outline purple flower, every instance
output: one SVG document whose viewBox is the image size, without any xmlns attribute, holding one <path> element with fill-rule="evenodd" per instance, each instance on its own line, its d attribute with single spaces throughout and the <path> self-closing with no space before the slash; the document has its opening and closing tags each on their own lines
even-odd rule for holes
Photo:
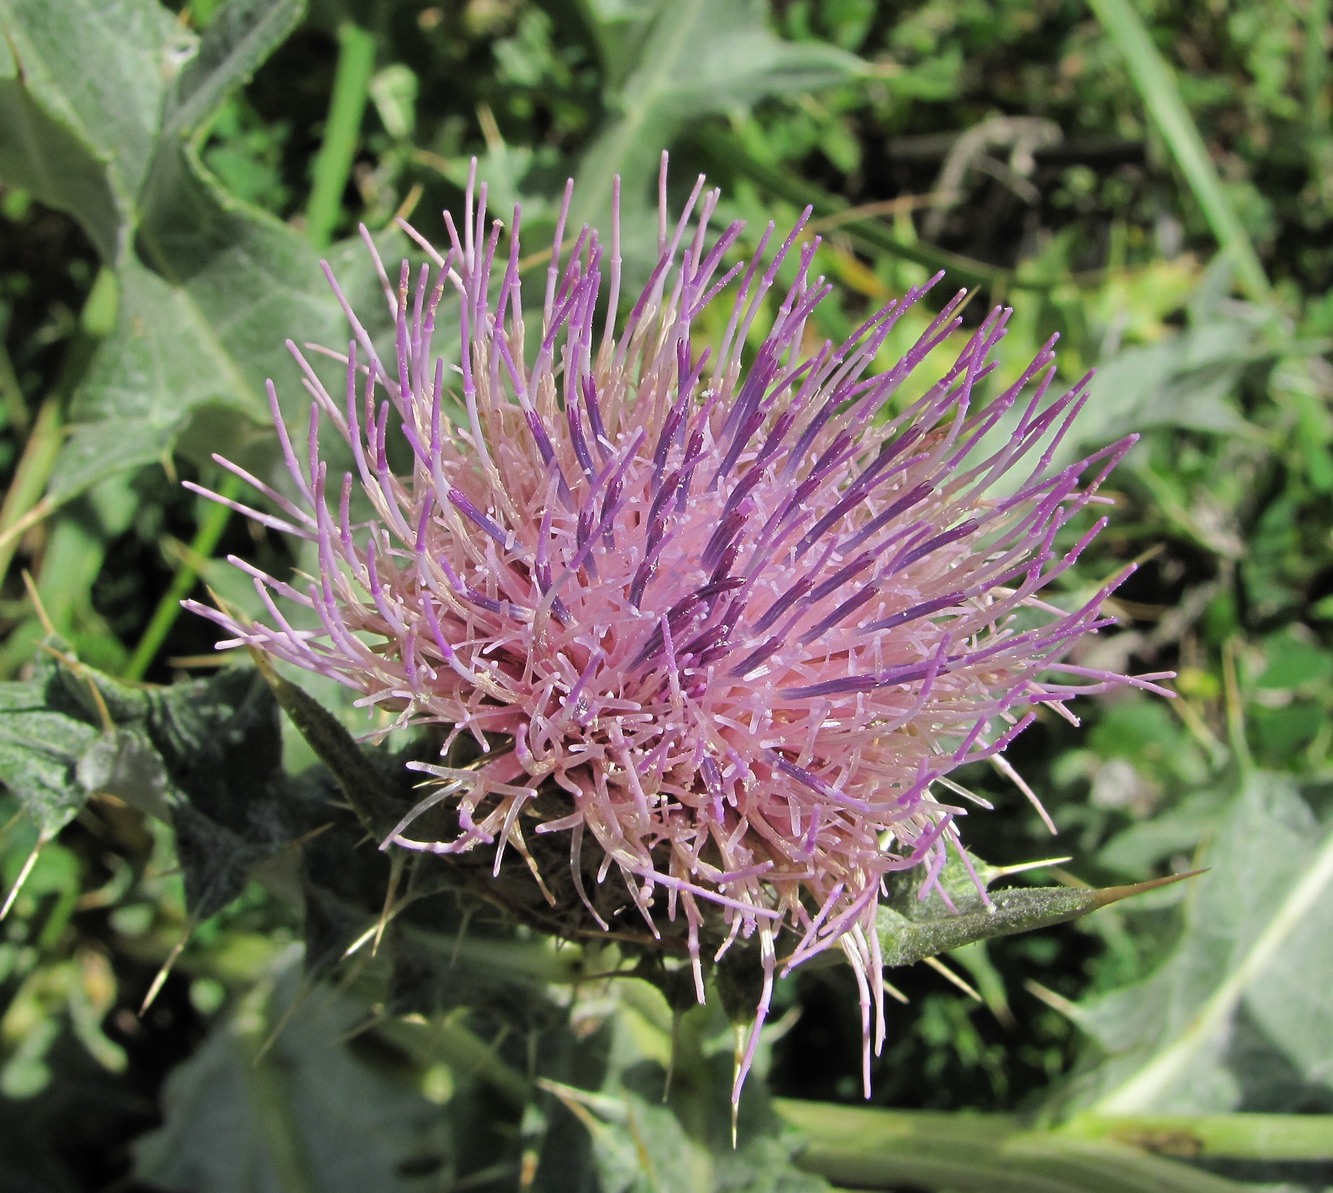
<svg viewBox="0 0 1333 1193">
<path fill-rule="evenodd" d="M 655 937 L 682 938 L 703 1000 L 703 959 L 722 956 L 740 937 L 757 946 L 763 982 L 738 1091 L 768 1009 L 773 978 L 833 946 L 843 951 L 859 981 L 868 1058 L 885 1033 L 875 912 L 889 873 L 919 867 L 928 890 L 958 841 L 951 770 L 999 754 L 1046 704 L 1061 712 L 1075 695 L 1152 682 L 1062 662 L 1080 639 L 1109 623 L 1101 608 L 1127 570 L 1069 611 L 1047 592 L 1104 525 L 1061 548 L 1058 532 L 1090 504 L 1131 438 L 1065 466 L 1051 461 L 1085 399 L 1084 384 L 1050 398 L 1054 356 L 1049 343 L 1015 382 L 978 410 L 972 402 L 1010 313 L 995 309 L 927 383 L 918 376 L 959 326 L 957 295 L 904 356 L 879 372 L 882 345 L 925 287 L 881 309 L 841 345 L 817 340 L 810 316 L 832 287 L 810 273 L 816 244 L 765 230 L 753 254 L 735 263 L 742 224 L 708 234 L 719 196 L 699 181 L 678 220 L 667 216 L 664 156 L 657 267 L 623 320 L 618 213 L 607 245 L 587 227 L 567 247 L 562 213 L 538 323 L 524 321 L 517 210 L 508 231 L 487 219 L 485 186 L 469 185 L 462 227 L 446 215 L 443 253 L 412 232 L 431 262 L 391 280 L 367 237 L 397 325 L 394 352 L 383 357 L 329 275 L 352 328 L 344 393 L 335 399 L 294 345 L 312 403 L 308 439 L 298 450 L 269 397 L 293 488 L 284 495 L 227 462 L 280 512 L 234 506 L 259 522 L 318 545 L 319 577 L 293 584 L 251 569 L 269 621 L 253 625 L 196 605 L 239 642 L 351 686 L 400 724 L 447 728 L 434 790 L 384 844 L 449 855 L 493 847 L 497 874 L 507 845 L 526 858 L 542 894 L 590 927 L 633 912 Z M 457 828 L 441 841 L 407 836 L 420 812 L 443 803 Z M 333 434 L 350 446 L 356 472 L 330 481 L 319 438 Z M 458 365 L 434 346 L 437 318 L 455 296 Z M 293 628 L 282 605 L 303 607 L 310 629 Z"/>
</svg>

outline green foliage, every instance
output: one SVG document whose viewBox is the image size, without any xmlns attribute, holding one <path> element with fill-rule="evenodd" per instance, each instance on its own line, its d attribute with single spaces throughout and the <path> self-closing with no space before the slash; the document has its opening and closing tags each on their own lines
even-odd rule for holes
<svg viewBox="0 0 1333 1193">
<path fill-rule="evenodd" d="M 1098 997 L 1081 1006 L 1076 1019 L 1104 1051 L 1107 1059 L 1077 1086 L 1077 1103 L 1106 1113 L 1127 1114 L 1150 1111 L 1201 1112 L 1237 1109 L 1261 1111 L 1287 1108 L 1296 1089 L 1308 1097 L 1333 1096 L 1333 1037 L 1325 1010 L 1325 992 L 1333 978 L 1333 959 L 1324 945 L 1333 929 L 1333 838 L 1322 831 L 1295 786 L 1286 777 L 1260 773 L 1247 777 L 1228 805 L 1200 859 L 1211 868 L 1185 896 L 1179 944 L 1148 980 Z"/>
<path fill-rule="evenodd" d="M 216 678 L 157 690 L 133 689 L 67 660 L 62 664 L 54 646 L 38 657 L 30 680 L 0 685 L 5 728 L 4 774 L 6 785 L 22 799 L 25 810 L 49 836 L 69 821 L 90 793 L 100 791 L 141 802 L 143 811 L 161 816 L 193 786 L 212 777 L 198 774 L 202 760 L 206 766 L 227 765 L 229 750 L 242 741 L 251 751 L 264 745 L 252 728 L 268 726 L 272 743 L 252 760 L 272 767 L 275 762 L 276 722 L 255 677 L 239 671 L 221 671 Z M 253 712 L 252 694 L 260 695 L 259 708 Z M 74 806 L 60 806 L 60 800 L 78 799 Z M 226 735 L 232 725 L 240 727 L 231 740 Z"/>
<path fill-rule="evenodd" d="M 97 737 L 92 716 L 71 716 L 67 675 L 48 659 L 38 663 L 30 680 L 0 687 L 0 704 L 4 717 L 0 740 L 0 776 L 45 836 L 52 837 L 78 812 L 89 792 L 78 782 L 78 762 Z"/>
<path fill-rule="evenodd" d="M 3 13 L 5 34 L 17 55 L 8 62 L 11 141 L 0 146 L 6 177 L 77 218 L 108 265 L 114 267 L 118 294 L 116 320 L 71 403 L 74 432 L 55 466 L 50 498 L 64 501 L 110 473 L 160 460 L 179 442 L 185 458 L 206 459 L 210 450 L 236 450 L 239 442 L 228 432 L 238 415 L 262 417 L 264 380 L 283 366 L 287 354 L 272 329 L 277 323 L 296 339 L 338 340 L 341 312 L 320 278 L 314 251 L 297 232 L 224 193 L 200 164 L 196 145 L 221 101 L 251 76 L 302 15 L 300 0 L 254 0 L 226 5 L 200 38 L 184 32 L 154 0 L 123 0 L 114 10 L 80 14 L 77 6 L 12 5 Z M 88 62 L 115 63 L 115 73 L 88 70 Z M 137 56 L 122 54 L 121 44 L 133 45 Z"/>
<path fill-rule="evenodd" d="M 385 1066 L 357 1056 L 354 1042 L 339 1040 L 363 1015 L 360 1005 L 327 989 L 306 997 L 287 1025 L 282 1020 L 298 997 L 296 965 L 286 964 L 248 993 L 190 1059 L 174 1071 L 163 1093 L 165 1124 L 136 1143 L 136 1168 L 141 1180 L 170 1189 L 191 1189 L 201 1193 L 289 1193 L 294 1190 L 384 1189 L 384 1193 L 439 1188 L 439 1171 L 449 1161 L 440 1110 Z"/>
<path fill-rule="evenodd" d="M 229 669 L 209 679 L 148 690 L 124 686 L 94 671 L 42 655 L 29 681 L 0 685 L 0 776 L 48 841 L 96 794 L 116 797 L 146 814 L 172 820 L 186 878 L 187 899 L 195 917 L 204 919 L 239 895 L 251 864 L 284 844 L 292 829 L 266 798 L 275 786 L 284 786 L 276 706 L 258 675 Z"/>
<path fill-rule="evenodd" d="M 980 1123 L 968 1123 L 966 1116 L 907 1112 L 885 1113 L 858 1107 L 792 1101 L 779 1104 L 782 1115 L 810 1132 L 819 1141 L 803 1159 L 852 1187 L 902 1187 L 944 1188 L 972 1193 L 1213 1193 L 1238 1193 L 1247 1186 L 1113 1140 L 1095 1143 L 1063 1133 L 1033 1131 L 1019 1120 L 995 1117 Z"/>
<path fill-rule="evenodd" d="M 859 72 L 861 64 L 852 56 L 825 44 L 785 44 L 767 28 L 765 6 L 757 0 L 674 0 L 644 8 L 641 16 L 612 23 L 599 44 L 608 88 L 604 98 L 610 116 L 585 150 L 576 177 L 576 199 L 570 221 L 604 226 L 613 176 L 620 175 L 629 206 L 629 219 L 647 210 L 645 186 L 656 172 L 661 146 L 670 145 L 686 123 L 711 114 L 737 112 L 770 95 L 800 94 L 839 82 Z"/>
<path fill-rule="evenodd" d="M 106 261 L 117 261 L 128 250 L 133 210 L 152 163 L 154 144 L 171 83 L 195 49 L 162 6 L 137 0 L 113 0 L 112 4 L 74 3 L 54 7 L 20 0 L 1 9 L 6 45 L 0 63 L 0 129 L 0 166 L 8 183 L 30 190 L 38 199 L 75 216 Z"/>
<path fill-rule="evenodd" d="M 189 1060 L 174 1070 L 163 1091 L 164 1124 L 135 1143 L 138 1178 L 157 1187 L 187 1189 L 200 1193 L 334 1193 L 351 1188 L 398 1193 L 438 1188 L 441 1170 L 451 1165 L 446 1110 L 418 1095 L 400 1059 L 359 1056 L 355 1042 L 341 1039 L 365 1013 L 359 1004 L 330 990 L 299 991 L 297 967 L 289 963 L 257 982 Z"/>
<path fill-rule="evenodd" d="M 432 5 L 315 0 L 0 0 L 0 619 L 9 638 L 0 654 L 0 870 L 11 902 L 0 932 L 0 1187 L 230 1189 L 808 1189 L 1220 1189 L 1333 1187 L 1328 986 L 1333 758 L 1333 384 L 1330 380 L 1333 139 L 1328 0 L 1207 7 L 1095 0 L 1086 6 L 999 0 L 504 0 Z M 255 597 L 213 554 L 238 553 L 275 572 L 319 566 L 272 538 L 251 538 L 181 494 L 177 472 L 217 487 L 213 451 L 269 476 L 275 459 L 263 385 L 272 376 L 294 427 L 307 417 L 283 339 L 339 345 L 346 327 L 317 265 L 323 252 L 360 311 L 383 309 L 355 230 L 364 220 L 392 263 L 406 243 L 386 229 L 401 210 L 432 236 L 477 156 L 497 212 L 521 202 L 533 246 L 544 241 L 566 176 L 578 181 L 576 220 L 602 218 L 617 173 L 626 196 L 626 269 L 644 272 L 655 234 L 648 216 L 662 148 L 680 188 L 704 168 L 751 231 L 812 206 L 834 294 L 810 334 L 835 338 L 937 267 L 1016 308 L 997 383 L 1060 329 L 1065 377 L 1100 369 L 1066 454 L 1136 431 L 1144 438 L 1105 491 L 1122 508 L 1068 586 L 1073 600 L 1134 559 L 1120 630 L 1093 645 L 1087 665 L 1179 670 L 1173 705 L 1132 694 L 1086 713 L 1084 732 L 1042 720 L 1009 754 L 1061 828 L 1078 882 L 993 887 L 988 907 L 958 862 L 944 876 L 953 911 L 906 879 L 881 912 L 880 942 L 911 1005 L 894 1009 L 870 1107 L 772 1100 L 770 1094 L 859 1100 L 859 1014 L 851 978 L 836 968 L 782 981 L 732 1142 L 729 1094 L 738 1036 L 723 1014 L 730 972 L 697 1010 L 688 971 L 646 964 L 633 939 L 554 944 L 533 916 L 516 925 L 510 897 L 531 875 L 382 852 L 376 846 L 419 797 L 404 762 L 438 744 L 416 737 L 363 747 L 364 719 L 337 694 L 236 667 L 187 681 L 181 667 L 212 646 L 203 624 L 174 614 L 192 576 L 244 610 Z M 983 772 L 959 778 L 997 810 L 967 818 L 968 846 L 1011 870 L 1056 851 L 1009 783 Z M 978 989 L 976 1004 L 912 961 L 940 956 Z M 40 648 L 47 624 L 72 648 Z"/>
</svg>

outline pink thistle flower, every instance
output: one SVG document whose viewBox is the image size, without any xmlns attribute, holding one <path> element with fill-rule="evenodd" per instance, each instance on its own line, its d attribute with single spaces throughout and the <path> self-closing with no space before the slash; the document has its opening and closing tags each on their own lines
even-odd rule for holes
<svg viewBox="0 0 1333 1193">
<path fill-rule="evenodd" d="M 295 492 L 289 497 L 220 459 L 269 498 L 278 515 L 230 504 L 262 524 L 316 543 L 321 574 L 301 586 L 250 569 L 271 621 L 252 625 L 195 605 L 242 643 L 350 686 L 406 724 L 447 727 L 436 788 L 384 844 L 451 855 L 492 846 L 497 876 L 507 844 L 528 860 L 543 894 L 605 930 L 614 914 L 636 909 L 652 935 L 682 935 L 702 1002 L 704 956 L 719 958 L 741 937 L 757 943 L 763 983 L 736 1094 L 753 1057 L 776 976 L 833 947 L 844 953 L 859 982 L 867 1058 L 884 1040 L 880 947 L 874 921 L 887 874 L 921 866 L 927 891 L 957 842 L 959 808 L 938 798 L 954 768 L 998 755 L 1046 704 L 1061 712 L 1073 696 L 1152 682 L 1062 662 L 1079 640 L 1110 622 L 1101 607 L 1128 569 L 1069 612 L 1044 595 L 1105 524 L 1060 550 L 1058 532 L 1088 505 L 1132 438 L 1065 466 L 1051 461 L 1086 398 L 1085 382 L 1051 399 L 1053 339 L 1014 383 L 979 410 L 972 403 L 1010 312 L 993 310 L 916 400 L 898 399 L 903 383 L 957 330 L 960 293 L 886 373 L 871 372 L 881 346 L 924 287 L 881 309 L 842 344 L 811 343 L 810 315 L 832 288 L 810 272 L 817 242 L 798 243 L 804 219 L 779 243 L 770 224 L 749 260 L 727 267 L 744 225 L 707 233 L 719 199 L 700 179 L 678 219 L 668 218 L 664 155 L 657 266 L 623 321 L 617 193 L 609 247 L 587 227 L 564 253 L 567 188 L 537 327 L 524 322 L 517 210 L 505 250 L 473 172 L 461 228 L 446 213 L 443 253 L 409 229 L 431 262 L 391 280 L 367 235 L 397 329 L 393 353 L 382 357 L 329 273 L 352 328 L 344 394 L 335 399 L 294 345 L 313 404 L 305 456 L 287 437 L 272 384 L 269 399 Z M 458 366 L 432 344 L 445 296 L 458 296 Z M 557 899 L 532 857 L 541 839 L 557 845 L 570 870 Z M 332 432 L 352 449 L 356 472 L 331 485 L 319 438 Z M 412 820 L 443 802 L 457 827 L 444 841 L 408 837 Z M 721 310 L 726 326 L 711 349 L 695 344 L 694 323 Z M 319 628 L 295 629 L 278 604 L 302 606 Z M 351 491 L 359 486 L 375 516 L 354 522 Z M 474 760 L 451 765 L 458 739 L 473 741 Z"/>
</svg>

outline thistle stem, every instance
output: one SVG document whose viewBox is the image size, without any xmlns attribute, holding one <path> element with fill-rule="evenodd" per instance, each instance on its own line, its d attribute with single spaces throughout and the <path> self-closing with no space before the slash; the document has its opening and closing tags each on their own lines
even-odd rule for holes
<svg viewBox="0 0 1333 1193">
<path fill-rule="evenodd" d="M 1059 1134 L 1072 1138 L 1107 1140 L 1162 1154 L 1188 1155 L 1193 1158 L 1290 1162 L 1327 1161 L 1333 1158 L 1333 1115 L 1259 1114 L 1255 1113 L 1106 1115 L 1088 1113 L 1074 1118 L 1060 1127 Z"/>
<path fill-rule="evenodd" d="M 808 1142 L 796 1161 L 800 1167 L 833 1181 L 868 1188 L 890 1188 L 905 1184 L 993 1193 L 1235 1193 L 1236 1183 L 1182 1162 L 1178 1157 L 1219 1159 L 1316 1160 L 1330 1157 L 1333 1121 L 1327 1116 L 1278 1116 L 1241 1114 L 1134 1116 L 1083 1115 L 1061 1128 L 1037 1129 L 1015 1116 L 889 1110 L 782 1099 L 773 1103 L 781 1116 L 804 1133 Z"/>
</svg>

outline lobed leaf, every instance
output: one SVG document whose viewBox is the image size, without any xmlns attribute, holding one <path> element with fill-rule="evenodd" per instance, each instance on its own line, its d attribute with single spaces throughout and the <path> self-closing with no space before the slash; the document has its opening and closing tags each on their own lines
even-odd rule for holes
<svg viewBox="0 0 1333 1193">
<path fill-rule="evenodd" d="M 49 840 L 96 794 L 112 795 L 144 812 L 173 822 L 185 878 L 187 904 L 196 920 L 207 917 L 240 893 L 252 863 L 275 852 L 311 825 L 312 811 L 298 800 L 281 769 L 281 739 L 276 704 L 259 675 L 250 671 L 227 669 L 205 679 L 152 689 L 129 686 L 62 657 L 43 655 L 29 681 L 0 684 L 0 778 L 39 827 L 40 839 Z"/>
<path fill-rule="evenodd" d="M 230 0 L 198 39 L 153 0 L 1 0 L 0 19 L 0 176 L 79 220 L 106 261 L 116 267 L 119 302 L 114 329 L 100 347 L 71 404 L 72 433 L 56 464 L 49 497 L 60 503 L 114 472 L 157 462 L 174 449 L 198 462 L 216 451 L 236 453 L 247 422 L 266 415 L 265 380 L 290 368 L 283 337 L 338 345 L 346 334 L 339 306 L 321 276 L 316 252 L 297 230 L 227 195 L 199 161 L 197 142 L 221 102 L 248 79 L 294 29 L 304 10 L 303 0 Z"/>
</svg>

